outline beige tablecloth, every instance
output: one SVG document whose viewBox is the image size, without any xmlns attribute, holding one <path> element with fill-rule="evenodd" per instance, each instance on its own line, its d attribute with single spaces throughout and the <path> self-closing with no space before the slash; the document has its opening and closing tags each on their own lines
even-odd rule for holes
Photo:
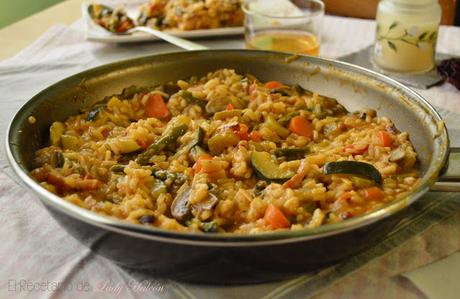
<svg viewBox="0 0 460 299">
<path fill-rule="evenodd" d="M 0 139 L 2 143 L 0 150 L 0 257 L 1 264 L 0 279 L 0 298 L 75 298 L 80 295 L 89 298 L 151 298 L 304 298 L 312 296 L 319 298 L 419 298 L 423 292 L 399 274 L 417 269 L 422 266 L 450 255 L 460 249 L 460 196 L 449 193 L 429 193 L 411 207 L 411 216 L 402 221 L 386 240 L 357 256 L 338 265 L 300 276 L 292 280 L 266 284 L 230 287 L 193 285 L 169 280 L 158 279 L 147 274 L 121 268 L 93 253 L 64 232 L 42 207 L 37 198 L 17 183 L 5 159 L 3 143 L 7 124 L 19 107 L 41 89 L 73 73 L 101 64 L 121 59 L 178 49 L 163 43 L 124 45 L 108 45 L 91 43 L 84 41 L 81 21 L 71 26 L 55 26 L 32 45 L 14 58 L 0 63 Z M 372 43 L 375 25 L 372 21 L 352 20 L 336 17 L 327 17 L 325 21 L 325 35 L 321 50 L 324 57 L 336 57 L 347 54 L 365 47 Z M 451 86 L 447 84 L 421 92 L 430 102 L 438 107 L 445 118 L 455 146 L 460 144 L 460 93 Z M 439 41 L 439 49 L 446 53 L 460 55 L 460 28 L 446 27 L 441 30 Z M 218 40 L 199 41 L 211 48 L 243 48 L 244 44 L 241 37 Z"/>
</svg>

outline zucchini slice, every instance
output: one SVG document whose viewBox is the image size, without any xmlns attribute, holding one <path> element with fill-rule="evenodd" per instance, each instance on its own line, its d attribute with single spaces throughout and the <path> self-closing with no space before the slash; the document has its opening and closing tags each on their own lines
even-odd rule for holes
<svg viewBox="0 0 460 299">
<path fill-rule="evenodd" d="M 330 162 L 325 164 L 323 170 L 324 174 L 328 175 L 329 174 L 345 174 L 357 176 L 369 179 L 374 181 L 378 184 L 382 184 L 382 177 L 379 171 L 372 165 L 367 163 L 354 161 L 339 161 L 335 162 Z"/>
<path fill-rule="evenodd" d="M 309 153 L 310 152 L 308 148 L 279 148 L 274 151 L 274 153 L 277 157 L 284 156 L 288 161 L 301 159 L 305 157 L 305 155 Z"/>
<path fill-rule="evenodd" d="M 255 172 L 256 176 L 264 180 L 278 183 L 282 183 L 290 179 L 294 174 L 291 172 L 287 172 L 281 169 L 277 163 L 272 159 L 271 155 L 267 152 L 261 152 L 253 151 L 251 154 L 251 162 Z"/>
</svg>

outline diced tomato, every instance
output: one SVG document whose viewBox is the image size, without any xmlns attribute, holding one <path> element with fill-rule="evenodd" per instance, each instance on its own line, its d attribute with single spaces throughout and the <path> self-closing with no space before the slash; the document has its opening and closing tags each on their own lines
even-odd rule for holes
<svg viewBox="0 0 460 299">
<path fill-rule="evenodd" d="M 279 208 L 272 204 L 269 204 L 265 211 L 264 217 L 264 221 L 274 229 L 285 228 L 287 228 L 291 226 L 290 222 Z"/>
</svg>

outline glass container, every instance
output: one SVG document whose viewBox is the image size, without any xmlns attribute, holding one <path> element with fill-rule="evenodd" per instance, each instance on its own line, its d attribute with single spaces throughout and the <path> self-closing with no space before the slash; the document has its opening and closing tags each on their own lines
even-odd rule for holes
<svg viewBox="0 0 460 299">
<path fill-rule="evenodd" d="M 378 6 L 376 19 L 377 23 L 376 36 L 373 55 L 373 61 L 377 66 L 385 71 L 393 72 L 414 73 L 421 73 L 431 70 L 435 64 L 435 53 L 439 26 L 441 19 L 441 8 L 437 0 L 381 0 Z"/>
</svg>

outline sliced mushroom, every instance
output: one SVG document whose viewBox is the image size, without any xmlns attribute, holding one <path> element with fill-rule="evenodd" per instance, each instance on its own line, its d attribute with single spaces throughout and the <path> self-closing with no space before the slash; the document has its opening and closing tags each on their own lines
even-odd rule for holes
<svg viewBox="0 0 460 299">
<path fill-rule="evenodd" d="M 217 204 L 218 200 L 219 200 L 217 196 L 211 193 L 209 193 L 208 198 L 204 201 L 198 203 L 192 206 L 192 210 L 195 212 L 201 212 L 205 210 L 210 210 Z"/>
<path fill-rule="evenodd" d="M 213 193 L 209 193 L 207 199 L 196 204 L 192 205 L 189 202 L 190 197 L 192 192 L 192 189 L 186 182 L 178 191 L 177 195 L 173 201 L 171 205 L 171 215 L 177 220 L 182 222 L 190 219 L 192 215 L 192 211 L 196 214 L 206 210 L 210 210 L 216 205 L 219 200 L 217 196 Z"/>
<path fill-rule="evenodd" d="M 180 221 L 184 221 L 190 218 L 191 214 L 189 200 L 191 193 L 191 189 L 188 185 L 187 183 L 184 183 L 178 191 L 178 192 L 175 198 L 172 203 L 170 208 L 171 214 L 176 220 Z"/>
<path fill-rule="evenodd" d="M 394 162 L 398 162 L 404 159 L 406 154 L 405 150 L 403 148 L 399 147 L 398 148 L 392 151 L 389 157 L 389 161 Z"/>
</svg>

